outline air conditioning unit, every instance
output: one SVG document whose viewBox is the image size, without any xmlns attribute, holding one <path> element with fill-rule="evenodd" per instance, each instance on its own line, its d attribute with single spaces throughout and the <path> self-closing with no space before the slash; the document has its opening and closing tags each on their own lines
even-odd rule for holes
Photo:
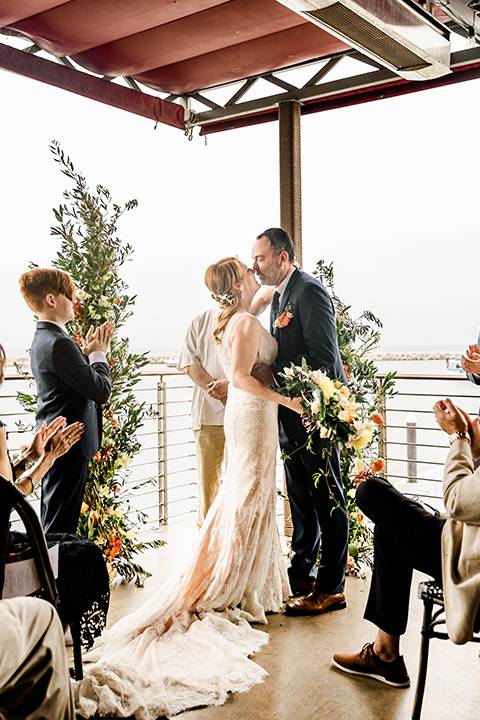
<svg viewBox="0 0 480 720">
<path fill-rule="evenodd" d="M 276 0 L 282 4 L 345 42 L 404 78 L 410 80 L 424 80 L 433 79 L 449 73 L 450 51 L 449 33 L 444 27 L 412 0 Z"/>
</svg>

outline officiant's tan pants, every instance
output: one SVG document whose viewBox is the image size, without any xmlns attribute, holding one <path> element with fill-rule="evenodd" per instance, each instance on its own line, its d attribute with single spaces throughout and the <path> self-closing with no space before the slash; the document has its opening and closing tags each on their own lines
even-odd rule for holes
<svg viewBox="0 0 480 720">
<path fill-rule="evenodd" d="M 0 601 L 0 719 L 5 720 L 72 720 L 75 716 L 62 627 L 55 608 L 51 604 L 37 598 L 19 597 Z"/>
<path fill-rule="evenodd" d="M 202 525 L 206 515 L 215 498 L 220 487 L 225 446 L 225 438 L 223 425 L 202 425 L 200 429 L 194 431 L 196 447 L 198 475 L 198 489 L 199 495 L 197 521 L 198 528 Z"/>
</svg>

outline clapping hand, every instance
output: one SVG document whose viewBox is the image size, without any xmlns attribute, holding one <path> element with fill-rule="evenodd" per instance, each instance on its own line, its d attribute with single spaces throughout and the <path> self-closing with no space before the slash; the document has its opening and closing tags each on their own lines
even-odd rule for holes
<svg viewBox="0 0 480 720">
<path fill-rule="evenodd" d="M 469 432 L 469 424 L 466 418 L 466 413 L 457 408 L 449 398 L 436 402 L 433 408 L 436 420 L 439 425 L 446 433 L 451 434 L 458 432 Z"/>
<path fill-rule="evenodd" d="M 72 446 L 80 439 L 84 429 L 84 425 L 78 421 L 66 427 L 58 427 L 56 431 L 52 434 L 49 437 L 45 444 L 44 450 L 45 454 L 49 454 L 54 461 L 69 451 Z"/>
<path fill-rule="evenodd" d="M 59 430 L 65 428 L 66 422 L 66 418 L 62 416 L 59 416 L 52 421 L 49 425 L 44 421 L 40 429 L 35 434 L 31 444 L 27 450 L 27 454 L 32 460 L 36 460 L 43 454 L 45 446 L 49 438 Z"/>
<path fill-rule="evenodd" d="M 480 375 L 480 348 L 475 344 L 469 346 L 466 351 L 464 355 L 461 356 L 461 361 L 462 367 L 466 372 Z"/>
<path fill-rule="evenodd" d="M 112 322 L 106 322 L 95 330 L 92 325 L 86 334 L 84 343 L 82 349 L 85 355 L 87 356 L 96 351 L 102 352 L 106 354 L 108 352 L 115 328 Z"/>
</svg>

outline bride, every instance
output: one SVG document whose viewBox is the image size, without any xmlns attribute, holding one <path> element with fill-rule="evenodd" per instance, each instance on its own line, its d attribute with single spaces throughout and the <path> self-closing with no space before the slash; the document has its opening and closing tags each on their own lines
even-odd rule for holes
<svg viewBox="0 0 480 720">
<path fill-rule="evenodd" d="M 268 635 L 250 627 L 249 622 L 267 623 L 265 613 L 279 611 L 290 590 L 275 517 L 275 465 L 277 445 L 277 405 L 281 404 L 301 414 L 303 409 L 300 398 L 291 400 L 263 385 L 250 374 L 255 362 L 272 363 L 277 353 L 276 341 L 248 311 L 259 286 L 252 271 L 235 257 L 229 257 L 209 266 L 204 281 L 219 305 L 218 324 L 214 332 L 221 363 L 230 383 L 225 415 L 225 431 L 229 455 L 226 477 L 201 529 L 185 566 L 137 611 L 121 620 L 102 636 L 99 647 L 93 649 L 87 658 L 97 662 L 86 670 L 85 679 L 75 684 L 77 713 L 85 719 L 97 714 L 153 720 L 163 715 L 172 715 L 197 706 L 224 703 L 228 692 L 244 692 L 265 678 L 266 672 L 247 657 L 268 642 Z"/>
</svg>

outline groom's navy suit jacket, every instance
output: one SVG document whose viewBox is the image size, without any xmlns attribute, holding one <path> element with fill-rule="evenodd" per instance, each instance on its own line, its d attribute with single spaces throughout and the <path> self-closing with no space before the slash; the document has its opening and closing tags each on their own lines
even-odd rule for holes
<svg viewBox="0 0 480 720">
<path fill-rule="evenodd" d="M 37 385 L 38 405 L 36 420 L 38 429 L 44 420 L 49 423 L 58 416 L 65 416 L 68 424 L 78 421 L 84 423 L 84 431 L 81 438 L 54 466 L 45 477 L 42 483 L 42 520 L 45 529 L 54 532 L 75 532 L 85 485 L 88 462 L 100 448 L 102 435 L 101 405 L 109 399 L 111 391 L 109 367 L 106 363 L 98 362 L 91 365 L 76 343 L 58 326 L 49 322 L 39 320 L 32 344 L 31 356 L 32 371 Z"/>
<path fill-rule="evenodd" d="M 348 546 L 348 518 L 345 510 L 338 447 L 320 439 L 318 432 L 312 435 L 312 450 L 305 449 L 308 435 L 299 415 L 280 405 L 279 410 L 279 443 L 287 455 L 284 465 L 293 523 L 292 548 L 293 552 L 289 574 L 292 579 L 308 583 L 316 578 L 316 590 L 328 593 L 343 592 Z M 323 369 L 331 379 L 347 382 L 339 351 L 333 303 L 325 287 L 318 280 L 296 268 L 291 276 L 281 300 L 278 315 L 288 309 L 292 316 L 288 324 L 282 328 L 273 328 L 275 318 L 271 317 L 271 331 L 278 343 L 278 355 L 272 368 L 279 385 L 283 380 L 277 375 L 292 363 L 300 366 L 304 357 L 311 370 Z M 314 483 L 313 476 L 320 471 L 328 479 Z M 322 540 L 321 561 L 317 576 L 317 560 L 321 536 Z M 334 504 L 338 508 L 332 512 Z"/>
<path fill-rule="evenodd" d="M 324 285 L 310 275 L 298 269 L 295 269 L 284 292 L 279 309 L 280 316 L 288 305 L 293 316 L 287 326 L 282 328 L 270 328 L 278 344 L 278 354 L 272 369 L 280 385 L 282 380 L 278 376 L 278 372 L 283 372 L 284 367 L 289 367 L 292 361 L 297 365 L 301 365 L 303 357 L 312 370 L 324 369 L 330 378 L 347 382 L 342 362 L 339 353 L 334 308 L 331 299 Z"/>
</svg>

